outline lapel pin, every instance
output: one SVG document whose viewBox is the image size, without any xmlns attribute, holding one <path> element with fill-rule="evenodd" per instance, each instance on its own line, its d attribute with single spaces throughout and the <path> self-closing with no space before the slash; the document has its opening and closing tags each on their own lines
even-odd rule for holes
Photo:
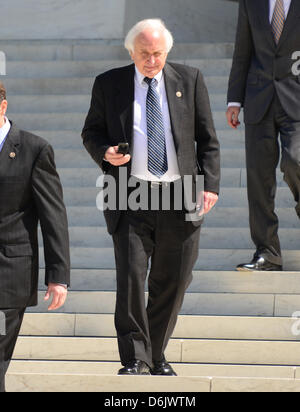
<svg viewBox="0 0 300 412">
<path fill-rule="evenodd" d="M 16 157 L 16 153 L 15 152 L 11 152 L 9 155 L 10 158 L 13 159 Z"/>
<path fill-rule="evenodd" d="M 177 97 L 180 98 L 182 97 L 182 93 L 179 91 L 177 91 L 176 94 Z"/>
</svg>

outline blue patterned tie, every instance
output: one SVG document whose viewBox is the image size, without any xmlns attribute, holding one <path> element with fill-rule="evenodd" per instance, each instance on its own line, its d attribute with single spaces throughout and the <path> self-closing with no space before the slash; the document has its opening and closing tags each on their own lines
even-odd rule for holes
<svg viewBox="0 0 300 412">
<path fill-rule="evenodd" d="M 155 88 L 156 80 L 152 79 L 146 77 L 144 80 L 149 86 L 147 95 L 146 106 L 147 127 L 148 143 L 148 169 L 151 173 L 159 178 L 167 172 L 168 168 L 168 164 L 166 148 L 165 133 L 164 129 L 163 116 L 160 104 L 159 96 Z"/>
</svg>

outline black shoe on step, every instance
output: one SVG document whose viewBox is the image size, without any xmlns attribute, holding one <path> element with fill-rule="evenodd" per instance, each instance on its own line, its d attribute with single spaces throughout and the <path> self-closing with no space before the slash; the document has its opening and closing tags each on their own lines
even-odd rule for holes
<svg viewBox="0 0 300 412">
<path fill-rule="evenodd" d="M 238 271 L 246 272 L 253 271 L 282 271 L 283 269 L 281 265 L 278 265 L 270 262 L 263 257 L 256 257 L 249 263 L 241 264 L 236 267 L 237 272 Z"/>
<path fill-rule="evenodd" d="M 151 375 L 170 376 L 177 376 L 177 375 L 169 363 L 164 359 L 163 360 L 155 362 L 154 361 L 154 366 L 151 370 Z"/>
<path fill-rule="evenodd" d="M 133 361 L 127 363 L 123 368 L 119 370 L 118 375 L 150 375 L 150 369 L 146 363 L 142 361 L 138 360 L 131 360 Z"/>
</svg>

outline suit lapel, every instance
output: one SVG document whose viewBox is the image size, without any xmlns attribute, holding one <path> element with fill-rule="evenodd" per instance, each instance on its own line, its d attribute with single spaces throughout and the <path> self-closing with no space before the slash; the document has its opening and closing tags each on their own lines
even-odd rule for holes
<svg viewBox="0 0 300 412">
<path fill-rule="evenodd" d="M 117 113 L 120 119 L 124 136 L 124 140 L 130 144 L 132 140 L 133 128 L 133 122 L 134 100 L 134 78 L 135 68 L 134 64 L 125 68 L 121 75 L 118 83 L 116 89 L 115 101 Z"/>
<path fill-rule="evenodd" d="M 300 21 L 300 13 L 299 9 L 300 5 L 300 0 L 292 0 L 291 3 L 290 7 L 284 27 L 282 34 L 279 41 L 278 46 L 279 47 L 284 43 L 287 38 L 289 34 L 294 28 L 297 25 L 295 24 L 299 25 Z"/>
<path fill-rule="evenodd" d="M 10 121 L 11 124 L 11 128 L 7 136 L 3 147 L 1 152 L 0 153 L 0 176 L 5 174 L 5 173 L 7 169 L 8 162 L 9 162 L 13 161 L 16 156 L 18 156 L 19 151 L 20 147 L 20 131 L 14 126 L 13 122 Z"/>
<path fill-rule="evenodd" d="M 179 73 L 174 70 L 172 66 L 167 63 L 164 69 L 164 78 L 169 109 L 172 132 L 176 149 L 176 151 L 178 147 L 182 138 L 182 117 L 185 107 L 185 96 L 183 88 L 183 84 L 182 79 Z"/>
</svg>

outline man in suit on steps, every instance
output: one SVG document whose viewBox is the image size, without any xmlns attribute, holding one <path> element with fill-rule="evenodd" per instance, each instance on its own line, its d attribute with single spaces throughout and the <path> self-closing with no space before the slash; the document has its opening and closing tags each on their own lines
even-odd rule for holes
<svg viewBox="0 0 300 412">
<path fill-rule="evenodd" d="M 246 131 L 246 153 L 247 179 L 251 236 L 257 249 L 251 262 L 238 265 L 237 270 L 242 271 L 265 270 L 269 271 L 282 270 L 281 248 L 278 236 L 278 218 L 275 213 L 276 171 L 280 156 L 279 135 L 281 144 L 281 170 L 297 204 L 296 211 L 300 218 L 300 74 L 295 69 L 295 52 L 300 51 L 300 0 L 240 0 L 236 42 L 232 68 L 229 81 L 227 119 L 230 126 L 236 129 L 239 125 L 239 114 L 242 106 L 244 110 L 244 116 Z"/>
<path fill-rule="evenodd" d="M 129 31 L 124 45 L 129 51 L 134 64 L 109 71 L 97 77 L 93 89 L 91 105 L 82 134 L 84 144 L 91 156 L 107 176 L 112 176 L 119 184 L 120 168 L 125 169 L 129 177 L 135 176 L 150 193 L 149 205 L 155 194 L 160 195 L 166 187 L 174 194 L 176 183 L 185 176 L 191 176 L 194 183 L 198 174 L 204 175 L 204 213 L 208 213 L 218 199 L 220 170 L 219 145 L 215 132 L 207 91 L 200 70 L 177 64 L 166 63 L 167 56 L 172 47 L 173 41 L 171 34 L 160 20 L 147 20 L 138 23 Z M 115 318 L 121 361 L 124 367 L 118 372 L 122 375 L 150 374 L 157 375 L 177 375 L 166 360 L 164 353 L 175 326 L 186 289 L 192 280 L 192 270 L 198 255 L 200 225 L 187 220 L 184 208 L 177 210 L 172 202 L 169 209 L 164 211 L 161 204 L 157 210 L 111 208 L 105 211 L 105 215 L 109 233 L 113 236 L 117 273 L 117 300 Z M 145 305 L 145 284 L 150 258 L 151 266 L 148 283 L 149 295 L 147 309 Z M 129 143 L 129 153 L 124 155 L 118 152 L 118 143 Z"/>
<path fill-rule="evenodd" d="M 53 149 L 45 140 L 30 133 L 18 129 L 15 124 L 6 117 L 7 104 L 5 86 L 0 81 L 0 309 L 2 330 L 0 330 L 0 392 L 5 392 L 5 375 L 11 360 L 26 308 L 37 304 L 38 279 L 39 270 L 38 253 L 38 223 L 40 223 L 43 238 L 45 263 L 45 282 L 48 287 L 45 300 L 53 299 L 48 310 L 55 310 L 64 304 L 67 294 L 67 286 L 70 282 L 70 265 L 68 228 L 66 212 L 63 200 L 62 188 L 55 168 Z"/>
</svg>

